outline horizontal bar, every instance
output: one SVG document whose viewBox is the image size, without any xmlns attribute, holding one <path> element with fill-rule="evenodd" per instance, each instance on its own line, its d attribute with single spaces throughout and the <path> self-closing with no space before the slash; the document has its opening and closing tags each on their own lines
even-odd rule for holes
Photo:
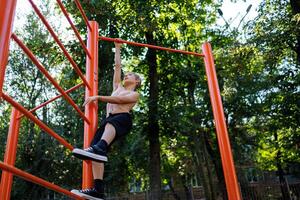
<svg viewBox="0 0 300 200">
<path fill-rule="evenodd" d="M 200 54 L 200 53 L 186 51 L 182 50 L 178 50 L 170 48 L 162 47 L 148 44 L 133 42 L 128 41 L 116 38 L 112 38 L 101 36 L 99 36 L 99 38 L 100 40 L 112 42 L 125 43 L 129 45 L 137 46 L 142 47 L 146 47 L 154 49 L 167 51 L 172 52 L 191 55 L 202 57 L 204 57 L 204 54 Z"/>
<path fill-rule="evenodd" d="M 4 170 L 14 174 L 30 182 L 32 182 L 47 188 L 57 192 L 68 196 L 72 198 L 80 200 L 84 200 L 84 198 L 77 196 L 79 195 L 74 194 L 69 191 L 58 186 L 54 184 L 44 180 L 38 177 L 23 171 L 17 168 L 10 165 L 8 165 L 0 161 L 0 168 Z"/>
<path fill-rule="evenodd" d="M 91 55 L 82 39 L 77 29 L 70 18 L 66 9 L 62 3 L 61 0 L 56 0 L 61 9 L 63 13 L 67 19 L 72 28 L 75 33 L 75 34 L 79 40 L 81 45 L 86 53 L 91 60 Z"/>
<path fill-rule="evenodd" d="M 89 21 L 79 1 L 80 0 L 75 0 L 75 3 L 81 14 L 84 20 L 90 31 L 92 30 L 91 26 L 88 21 Z"/>
<path fill-rule="evenodd" d="M 60 142 L 64 146 L 72 151 L 75 148 L 60 136 L 56 133 L 50 128 L 41 121 L 37 119 L 34 115 L 24 108 L 23 106 L 16 102 L 9 96 L 4 93 L 3 92 L 2 97 L 3 99 L 10 103 L 10 104 L 21 112 L 36 124 L 43 130 L 50 135 Z"/>
<path fill-rule="evenodd" d="M 70 55 L 67 51 L 63 44 L 62 43 L 59 39 L 58 37 L 54 32 L 54 31 L 49 24 L 45 18 L 39 10 L 37 6 L 34 4 L 32 0 L 28 0 L 32 6 L 34 10 L 39 17 L 42 21 L 56 42 L 60 47 L 62 50 L 64 54 L 70 62 L 76 72 L 80 77 L 88 88 L 91 89 L 87 81 L 77 65 Z"/>
<path fill-rule="evenodd" d="M 39 109 L 45 106 L 59 98 L 63 96 L 62 94 L 59 95 L 45 102 L 38 106 L 33 109 L 32 109 L 28 111 L 32 113 Z M 84 83 L 81 83 L 65 91 L 66 95 L 67 94 L 75 90 L 84 85 Z M 17 118 L 19 119 L 23 117 L 23 115 L 21 115 Z"/>
<path fill-rule="evenodd" d="M 89 121 L 87 117 L 85 115 L 79 108 L 75 103 L 65 92 L 59 85 L 55 80 L 55 79 L 51 77 L 51 76 L 48 72 L 37 59 L 31 51 L 27 48 L 25 44 L 23 44 L 21 40 L 19 40 L 17 36 L 16 36 L 13 32 L 12 37 L 16 43 L 20 46 L 27 55 L 37 67 L 48 79 L 62 95 L 66 100 L 78 113 L 85 121 L 89 123 Z"/>
</svg>

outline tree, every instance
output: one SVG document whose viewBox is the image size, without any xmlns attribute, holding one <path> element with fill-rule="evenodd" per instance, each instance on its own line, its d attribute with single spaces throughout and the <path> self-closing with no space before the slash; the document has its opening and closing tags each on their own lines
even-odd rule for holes
<svg viewBox="0 0 300 200">
<path fill-rule="evenodd" d="M 229 34 L 227 39 L 235 41 L 227 44 L 225 49 L 216 54 L 216 63 L 223 65 L 220 71 L 221 81 L 221 86 L 224 96 L 226 112 L 229 125 L 230 133 L 234 134 L 231 140 L 235 149 L 243 149 L 246 154 L 238 153 L 240 164 L 252 164 L 246 161 L 257 161 L 258 166 L 266 170 L 277 170 L 281 183 L 284 179 L 283 176 L 288 166 L 298 165 L 299 161 L 292 155 L 299 156 L 296 152 L 297 144 L 299 135 L 298 130 L 299 118 L 297 110 L 297 101 L 298 91 L 294 89 L 299 85 L 299 69 L 297 48 L 297 36 L 299 32 L 292 9 L 290 2 L 282 1 L 263 1 L 259 10 L 259 16 L 252 22 L 245 25 L 246 41 L 238 40 L 238 35 L 233 34 Z M 284 199 L 286 195 L 284 187 L 282 191 Z M 282 12 L 276 12 L 279 7 Z M 225 38 L 219 41 L 225 41 Z"/>
</svg>

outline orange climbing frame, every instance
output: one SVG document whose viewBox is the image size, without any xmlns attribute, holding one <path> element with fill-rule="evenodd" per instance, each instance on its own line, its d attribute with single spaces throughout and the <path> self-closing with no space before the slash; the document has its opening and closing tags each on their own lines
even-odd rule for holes
<svg viewBox="0 0 300 200">
<path fill-rule="evenodd" d="M 76 28 L 69 17 L 65 8 L 60 0 L 56 1 L 70 24 L 87 56 L 87 78 L 83 75 L 79 68 L 49 24 L 32 0 L 28 0 L 36 13 L 40 18 L 54 39 L 62 50 L 64 54 L 76 72 L 83 81 L 83 83 L 77 85 L 68 90 L 64 91 L 46 69 L 42 65 L 31 51 L 12 31 L 13 20 L 16 7 L 16 0 L 0 1 L 0 57 L 1 61 L 0 76 L 0 94 L 1 100 L 5 100 L 13 106 L 9 131 L 7 139 L 4 162 L 0 162 L 0 167 L 3 170 L 1 178 L 0 189 L 0 200 L 6 200 L 10 199 L 10 195 L 12 184 L 14 174 L 20 177 L 76 199 L 83 199 L 66 190 L 39 178 L 24 172 L 14 167 L 17 149 L 20 121 L 24 115 L 31 120 L 47 133 L 54 138 L 68 149 L 72 150 L 73 146 L 51 129 L 45 124 L 34 116 L 32 113 L 59 98 L 63 96 L 68 103 L 73 106 L 85 123 L 85 147 L 89 140 L 93 137 L 93 132 L 97 125 L 97 106 L 87 105 L 84 114 L 75 103 L 67 94 L 71 92 L 83 85 L 86 87 L 86 96 L 97 95 L 98 88 L 97 84 L 98 80 L 97 76 L 98 54 L 97 43 L 98 45 L 98 26 L 96 22 L 88 22 L 89 33 L 88 38 L 89 44 L 85 45 Z M 3 92 L 3 88 L 5 73 L 8 58 L 10 41 L 11 37 L 33 62 L 37 67 L 49 80 L 61 94 L 51 99 L 29 111 L 9 96 Z M 87 187 L 91 185 L 92 181 L 91 174 L 88 178 L 84 173 L 83 175 L 86 186 L 82 187 Z M 83 167 L 87 173 L 87 167 L 91 168 L 91 163 L 87 162 Z M 76 5 L 81 8 L 79 1 L 76 1 Z"/>
<path fill-rule="evenodd" d="M 38 177 L 34 176 L 19 169 L 7 164 L 0 162 L 0 168 L 1 168 L 7 172 L 13 173 L 14 174 L 24 179 L 29 181 L 40 185 L 62 194 L 64 194 L 75 199 L 84 200 L 84 198 L 79 197 L 76 195 L 67 190 L 63 189 L 60 187 L 52 183 L 46 181 Z M 1 199 L 2 200 L 5 198 Z M 3 197 L 2 195 L 1 197 Z"/>
<path fill-rule="evenodd" d="M 5 154 L 4 158 L 4 162 L 0 162 L 0 168 L 3 170 L 1 179 L 0 190 L 0 199 L 6 200 L 10 199 L 13 174 L 58 192 L 69 196 L 75 199 L 83 199 L 66 190 L 46 181 L 22 171 L 14 167 L 17 149 L 17 144 L 21 117 L 25 116 L 30 119 L 50 135 L 56 139 L 67 148 L 72 150 L 73 146 L 56 133 L 45 124 L 36 118 L 32 113 L 59 98 L 64 97 L 74 108 L 84 120 L 84 147 L 88 147 L 92 139 L 97 127 L 97 112 L 98 108 L 96 104 L 89 104 L 85 106 L 85 110 L 84 114 L 67 94 L 85 84 L 85 98 L 98 94 L 98 39 L 104 41 L 124 43 L 131 45 L 184 54 L 191 55 L 204 58 L 206 72 L 210 96 L 221 157 L 226 186 L 229 200 L 240 200 L 241 196 L 235 170 L 233 158 L 225 120 L 224 113 L 211 47 L 209 43 L 204 43 L 202 47 L 203 54 L 146 44 L 128 41 L 120 39 L 98 36 L 98 26 L 97 22 L 89 21 L 79 1 L 75 0 L 74 1 L 83 18 L 88 30 L 87 45 L 85 45 L 69 16 L 67 11 L 60 0 L 56 0 L 63 13 L 68 21 L 86 54 L 86 78 L 82 73 L 79 68 L 49 24 L 32 0 L 28 0 L 36 13 L 42 21 L 69 61 L 76 72 L 84 82 L 68 90 L 64 91 L 45 69 L 29 49 L 18 38 L 15 34 L 12 34 L 12 29 L 16 5 L 16 0 L 5 0 L 0 2 L 0 87 L 0 98 L 5 100 L 13 106 Z M 8 58 L 10 38 L 14 39 L 38 68 L 56 88 L 61 94 L 51 99 L 29 111 L 6 94 L 2 90 L 4 82 L 5 72 Z M 82 187 L 87 188 L 92 186 L 91 162 L 83 162 L 83 178 Z"/>
<path fill-rule="evenodd" d="M 218 143 L 220 151 L 223 169 L 227 191 L 228 196 L 230 200 L 240 200 L 241 196 L 238 183 L 234 165 L 230 143 L 227 130 L 222 102 L 216 73 L 212 51 L 210 43 L 205 42 L 202 47 L 202 50 L 205 56 L 204 59 L 207 78 L 210 96 L 213 112 L 217 134 Z"/>
<path fill-rule="evenodd" d="M 98 37 L 98 26 L 97 22 L 89 22 L 90 29 L 88 29 L 88 39 L 87 43 L 88 49 L 91 53 L 93 59 L 86 58 L 86 76 L 90 85 L 92 89 L 90 90 L 86 87 L 85 97 L 94 96 L 98 94 Z M 86 148 L 90 145 L 97 127 L 97 120 L 98 116 L 97 113 L 98 109 L 98 105 L 93 103 L 85 105 L 85 116 L 89 116 L 90 122 L 89 124 L 85 122 L 84 125 L 84 148 Z M 82 184 L 83 188 L 88 188 L 93 185 L 92 171 L 91 162 L 83 162 L 82 180 Z"/>
<path fill-rule="evenodd" d="M 153 49 L 166 51 L 171 52 L 184 54 L 197 56 L 202 57 L 204 57 L 204 55 L 199 53 L 186 51 L 182 50 L 180 50 L 169 48 L 158 46 L 147 44 L 134 42 L 128 41 L 121 39 L 116 38 L 112 38 L 101 36 L 99 36 L 99 38 L 100 40 L 112 42 L 125 43 L 129 45 L 143 47 L 151 48 Z"/>
</svg>

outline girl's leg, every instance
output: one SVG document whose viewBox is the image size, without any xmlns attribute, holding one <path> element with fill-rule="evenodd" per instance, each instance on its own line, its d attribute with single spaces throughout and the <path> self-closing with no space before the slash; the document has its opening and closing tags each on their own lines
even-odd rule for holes
<svg viewBox="0 0 300 200">
<path fill-rule="evenodd" d="M 113 141 L 114 137 L 115 139 L 116 132 L 115 128 L 111 124 L 107 123 L 100 142 L 99 142 L 100 144 L 103 139 L 108 145 Z M 102 163 L 92 162 L 92 166 L 93 174 L 94 179 L 99 179 L 103 180 L 104 168 L 104 164 Z M 98 146 L 98 143 L 97 144 Z"/>
<path fill-rule="evenodd" d="M 92 165 L 92 169 L 94 180 L 94 187 L 95 188 L 91 190 L 85 191 L 87 190 L 72 190 L 73 193 L 75 193 L 79 195 L 84 194 L 103 199 L 104 193 L 104 184 L 103 180 L 104 168 L 104 164 L 102 163 L 94 162 L 93 160 Z M 97 144 L 93 145 L 97 148 L 101 149 L 104 153 L 106 153 L 106 149 L 109 144 L 113 141 L 116 135 L 116 131 L 115 129 L 111 124 L 107 123 L 105 126 L 105 128 L 100 140 Z M 97 194 L 95 194 L 94 189 L 95 189 L 97 192 Z M 97 140 L 99 139 L 98 137 Z"/>
<path fill-rule="evenodd" d="M 105 129 L 103 134 L 101 140 L 105 140 L 106 141 L 108 145 L 112 142 L 116 135 L 116 131 L 114 127 L 114 126 L 109 123 L 108 122 L 105 126 Z"/>
<path fill-rule="evenodd" d="M 100 163 L 92 161 L 92 170 L 94 179 L 99 179 L 103 180 L 104 168 L 104 164 L 102 163 Z"/>
</svg>

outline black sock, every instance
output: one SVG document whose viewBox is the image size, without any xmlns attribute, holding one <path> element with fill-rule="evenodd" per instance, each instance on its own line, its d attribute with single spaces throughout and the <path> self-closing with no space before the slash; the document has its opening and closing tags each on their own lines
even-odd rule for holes
<svg viewBox="0 0 300 200">
<path fill-rule="evenodd" d="M 104 192 L 104 181 L 100 179 L 95 179 L 94 182 L 94 186 L 97 192 L 103 194 Z"/>
<path fill-rule="evenodd" d="M 96 145 L 97 147 L 101 149 L 105 152 L 107 152 L 107 148 L 108 144 L 105 140 L 101 139 Z"/>
</svg>

